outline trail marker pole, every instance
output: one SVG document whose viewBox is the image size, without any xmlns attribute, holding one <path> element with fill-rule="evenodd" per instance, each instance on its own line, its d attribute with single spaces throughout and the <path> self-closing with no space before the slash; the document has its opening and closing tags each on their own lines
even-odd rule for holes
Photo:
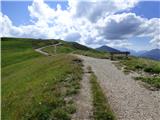
<svg viewBox="0 0 160 120">
<path fill-rule="evenodd" d="M 56 55 L 56 45 L 54 45 L 54 52 Z"/>
</svg>

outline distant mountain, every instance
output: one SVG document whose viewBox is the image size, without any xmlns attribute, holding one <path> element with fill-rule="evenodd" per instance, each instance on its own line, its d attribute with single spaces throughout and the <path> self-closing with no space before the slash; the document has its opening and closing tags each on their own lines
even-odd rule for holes
<svg viewBox="0 0 160 120">
<path fill-rule="evenodd" d="M 137 52 L 131 49 L 125 48 L 121 48 L 117 47 L 119 48 L 115 48 L 123 52 L 129 51 L 131 55 L 136 56 L 137 56 Z"/>
<path fill-rule="evenodd" d="M 140 50 L 142 51 L 138 51 L 136 52 L 137 56 L 140 56 L 145 53 L 149 51 L 146 50 Z"/>
<path fill-rule="evenodd" d="M 95 49 L 97 50 L 107 52 L 120 52 L 120 51 L 111 47 L 107 46 L 102 46 L 98 48 Z"/>
<path fill-rule="evenodd" d="M 129 51 L 130 53 L 130 55 L 137 56 L 137 57 L 141 57 L 148 58 L 156 60 L 160 60 L 160 49 L 153 49 L 149 51 L 145 50 L 137 51 L 130 49 L 126 48 L 122 48 L 116 47 L 118 48 L 114 48 L 107 46 L 102 46 L 98 48 L 96 48 L 96 50 L 108 52 L 117 52 L 124 51 L 122 52 Z"/>
<path fill-rule="evenodd" d="M 142 57 L 148 58 L 156 60 L 160 60 L 160 49 L 153 49 L 140 55 Z"/>
<path fill-rule="evenodd" d="M 121 51 L 125 51 L 123 52 L 128 51 L 130 52 L 130 55 L 137 56 L 139 56 L 148 51 L 145 50 L 137 51 L 127 48 L 121 48 L 117 47 L 119 48 L 115 48 Z"/>
</svg>

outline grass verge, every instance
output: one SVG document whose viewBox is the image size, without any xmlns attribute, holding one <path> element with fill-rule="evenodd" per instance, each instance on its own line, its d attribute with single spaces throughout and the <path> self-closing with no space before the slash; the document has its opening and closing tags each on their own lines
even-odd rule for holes
<svg viewBox="0 0 160 120">
<path fill-rule="evenodd" d="M 125 66 L 125 70 L 132 71 L 140 71 L 140 70 L 148 73 L 159 74 L 160 72 L 160 62 L 158 61 L 156 61 L 148 59 L 133 57 L 128 58 L 130 59 L 120 60 L 120 64 L 124 65 Z"/>
<path fill-rule="evenodd" d="M 105 59 L 109 59 L 109 53 L 105 52 L 98 51 L 94 50 L 82 51 L 84 50 L 78 50 L 73 52 L 74 54 L 78 54 L 91 57 Z"/>
<path fill-rule="evenodd" d="M 97 77 L 93 74 L 95 73 L 91 73 L 90 79 L 91 87 L 92 94 L 93 98 L 93 118 L 96 120 L 115 120 L 115 117 L 110 107 L 104 94 L 98 82 L 97 81 Z"/>
<path fill-rule="evenodd" d="M 137 77 L 134 79 L 138 80 L 142 80 L 142 81 L 147 83 L 151 85 L 153 87 L 160 89 L 160 77 Z"/>
<path fill-rule="evenodd" d="M 135 71 L 139 73 L 140 75 L 140 77 L 137 77 L 134 79 L 139 80 L 140 80 L 147 83 L 153 87 L 158 88 L 159 90 L 160 86 L 160 62 L 158 61 L 148 59 L 133 57 L 129 57 L 129 58 L 124 60 L 120 60 L 120 61 L 116 66 L 123 68 L 121 67 L 125 68 L 123 69 L 124 73 L 128 73 L 127 74 L 131 72 L 131 71 Z"/>
</svg>

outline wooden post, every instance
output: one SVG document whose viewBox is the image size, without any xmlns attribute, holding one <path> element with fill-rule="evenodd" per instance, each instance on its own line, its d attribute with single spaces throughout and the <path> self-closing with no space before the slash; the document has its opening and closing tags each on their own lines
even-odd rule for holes
<svg viewBox="0 0 160 120">
<path fill-rule="evenodd" d="M 126 58 L 128 58 L 128 55 L 131 53 L 127 52 L 126 52 Z"/>
<path fill-rule="evenodd" d="M 109 53 L 111 54 L 111 60 L 113 60 L 113 53 Z"/>
<path fill-rule="evenodd" d="M 56 55 L 56 45 L 54 45 L 54 52 Z"/>
</svg>

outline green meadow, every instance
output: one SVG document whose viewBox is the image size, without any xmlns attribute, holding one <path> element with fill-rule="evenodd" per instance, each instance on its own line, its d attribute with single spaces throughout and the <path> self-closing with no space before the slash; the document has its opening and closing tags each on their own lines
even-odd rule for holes
<svg viewBox="0 0 160 120">
<path fill-rule="evenodd" d="M 2 78 L 1 82 L 2 88 L 2 120 L 21 120 L 30 119 L 45 120 L 49 119 L 66 120 L 70 119 L 71 114 L 75 112 L 75 106 L 73 101 L 66 98 L 71 97 L 78 93 L 80 87 L 79 82 L 81 79 L 82 74 L 81 63 L 76 63 L 77 58 L 66 54 L 54 56 L 55 57 L 49 56 L 45 56 L 38 53 L 34 51 L 33 46 L 34 41 L 30 39 L 18 39 L 2 38 Z M 42 46 L 47 44 L 41 41 L 40 44 Z"/>
</svg>

